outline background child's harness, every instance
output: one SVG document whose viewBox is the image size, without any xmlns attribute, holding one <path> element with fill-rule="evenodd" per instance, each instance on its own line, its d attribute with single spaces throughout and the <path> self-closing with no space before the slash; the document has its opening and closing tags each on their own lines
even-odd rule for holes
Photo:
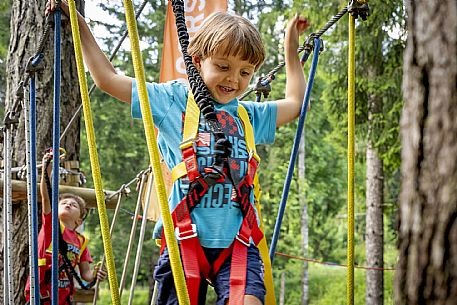
<svg viewBox="0 0 457 305">
<path fill-rule="evenodd" d="M 72 296 L 74 293 L 74 283 L 73 281 L 75 278 L 81 288 L 87 290 L 93 287 L 96 283 L 96 279 L 86 285 L 84 283 L 79 275 L 76 271 L 67 255 L 68 249 L 68 244 L 63 237 L 63 233 L 66 227 L 60 222 L 59 239 L 59 248 L 58 250 L 63 261 L 63 264 L 59 268 L 59 273 L 63 271 L 66 273 L 70 283 L 70 294 L 66 301 L 68 304 L 72 304 Z M 44 257 L 39 257 L 38 260 L 40 284 L 40 302 L 42 305 L 47 304 L 51 304 L 51 298 L 50 300 L 51 292 L 48 284 L 51 280 L 52 256 L 52 244 L 50 244 L 45 252 Z M 75 231 L 80 241 L 81 248 L 79 253 L 77 256 L 77 263 L 79 264 L 82 255 L 87 246 L 88 240 L 81 234 Z M 53 193 L 49 176 L 46 170 L 52 160 L 46 160 L 45 164 L 43 165 L 45 169 L 44 172 L 46 185 L 49 197 Z"/>
</svg>

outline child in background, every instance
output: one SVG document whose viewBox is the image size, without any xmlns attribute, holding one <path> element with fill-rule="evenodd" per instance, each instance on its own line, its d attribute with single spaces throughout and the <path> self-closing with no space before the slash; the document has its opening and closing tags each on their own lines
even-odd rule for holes
<svg viewBox="0 0 457 305">
<path fill-rule="evenodd" d="M 242 105 L 248 113 L 256 144 L 273 143 L 276 128 L 292 121 L 298 117 L 304 97 L 305 79 L 298 57 L 299 36 L 308 26 L 307 20 L 297 15 L 288 22 L 285 36 L 286 90 L 284 99 L 265 103 L 239 102 L 237 98 L 246 90 L 254 74 L 264 62 L 265 53 L 259 32 L 249 21 L 241 17 L 223 13 L 217 13 L 209 17 L 194 36 L 189 46 L 189 54 L 214 100 L 213 105 L 222 129 L 232 145 L 231 155 L 226 161 L 225 177 L 208 188 L 206 192 L 192 208 L 191 217 L 194 230 L 193 237 L 197 236 L 206 260 L 211 266 L 225 249 L 230 249 L 238 239 L 238 234 L 244 218 L 238 201 L 233 199 L 232 192 L 234 185 L 238 185 L 246 175 L 249 166 L 250 154 L 247 150 L 244 128 L 238 113 L 238 106 Z M 154 123 L 159 130 L 158 145 L 168 167 L 172 169 L 183 161 L 180 145 L 183 140 L 183 128 L 189 96 L 187 85 L 177 81 L 165 83 L 148 83 L 147 87 Z M 117 99 L 131 105 L 133 118 L 141 118 L 136 80 L 123 74 L 118 74 L 98 45 L 83 17 L 78 15 L 84 61 L 98 87 Z M 231 301 L 231 262 L 230 255 L 210 279 L 217 295 L 217 305 L 232 304 L 258 305 L 264 303 L 265 289 L 263 275 L 263 265 L 256 245 L 248 240 L 244 244 L 247 249 L 247 263 L 244 269 L 246 281 L 241 301 Z M 167 248 L 161 254 L 154 273 L 159 289 L 158 304 L 178 304 Z M 199 172 L 203 173 L 214 161 L 214 136 L 201 116 L 194 145 Z M 186 196 L 193 182 L 186 175 L 175 181 L 169 199 L 169 205 L 172 213 Z M 204 278 L 197 288 L 188 288 L 190 294 L 200 290 L 198 304 L 204 304 L 207 284 Z M 162 224 L 159 220 L 154 230 L 154 238 L 162 238 Z M 68 15 L 67 2 L 61 1 L 61 9 Z M 47 12 L 54 10 L 54 1 L 49 1 Z M 252 205 L 253 196 L 249 196 Z"/>
<path fill-rule="evenodd" d="M 61 228 L 62 236 L 67 246 L 67 251 L 66 255 L 70 262 L 73 268 L 78 267 L 80 276 L 85 282 L 91 282 L 96 279 L 105 280 L 107 273 L 101 269 L 91 270 L 90 265 L 92 261 L 87 244 L 87 239 L 75 230 L 82 224 L 87 211 L 85 202 L 81 197 L 68 193 L 60 194 L 58 206 L 58 214 Z M 42 226 L 38 238 L 38 261 L 39 269 L 41 305 L 51 304 L 51 293 L 52 233 L 52 220 L 51 205 L 46 182 L 45 173 L 49 178 L 51 174 L 50 160 L 52 159 L 52 152 L 47 152 L 44 156 L 42 162 L 42 173 L 40 187 L 42 206 Z M 59 278 L 58 282 L 59 296 L 58 305 L 71 305 L 73 294 L 75 293 L 73 277 L 66 272 L 64 268 L 59 268 Z M 27 282 L 25 291 L 27 303 L 30 299 L 30 277 Z M 61 254 L 59 252 L 59 266 L 63 266 L 64 262 Z"/>
</svg>

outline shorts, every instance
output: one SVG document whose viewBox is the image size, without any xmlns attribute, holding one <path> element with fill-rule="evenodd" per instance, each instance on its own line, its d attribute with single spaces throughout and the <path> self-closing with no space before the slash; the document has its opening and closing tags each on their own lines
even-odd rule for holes
<svg viewBox="0 0 457 305">
<path fill-rule="evenodd" d="M 258 248 L 251 244 L 247 254 L 247 263 L 246 282 L 245 295 L 252 295 L 258 298 L 264 305 L 264 300 L 266 292 L 264 284 L 264 266 Z M 154 271 L 154 278 L 157 282 L 158 286 L 158 305 L 179 305 L 174 285 L 172 272 L 167 249 L 166 248 L 160 257 Z M 215 291 L 217 296 L 217 300 L 216 305 L 224 305 L 229 296 L 230 278 L 231 255 L 220 268 L 213 282 Z M 208 286 L 208 282 L 202 278 L 199 289 L 199 305 L 204 305 L 206 301 L 206 294 Z M 214 262 L 223 249 L 219 249 L 203 248 L 203 249 L 210 264 Z"/>
</svg>

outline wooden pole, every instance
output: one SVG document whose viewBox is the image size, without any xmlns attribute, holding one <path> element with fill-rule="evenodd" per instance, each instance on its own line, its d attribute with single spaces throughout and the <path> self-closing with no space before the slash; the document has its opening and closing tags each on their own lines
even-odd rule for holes
<svg viewBox="0 0 457 305">
<path fill-rule="evenodd" d="M 59 193 L 71 193 L 79 196 L 84 199 L 88 208 L 97 208 L 97 205 L 95 196 L 95 192 L 93 189 L 71 186 L 59 185 Z M 21 200 L 26 201 L 27 199 L 27 187 L 25 181 L 17 180 L 12 180 L 13 190 L 13 194 L 12 196 L 13 204 Z M 119 194 L 116 195 L 110 198 L 114 191 L 105 191 L 107 200 L 106 201 L 106 208 L 112 209 L 116 207 L 117 202 Z M 3 179 L 0 179 L 0 196 L 3 196 Z M 37 184 L 37 195 L 39 201 L 41 201 L 41 195 L 40 191 L 39 184 Z"/>
</svg>

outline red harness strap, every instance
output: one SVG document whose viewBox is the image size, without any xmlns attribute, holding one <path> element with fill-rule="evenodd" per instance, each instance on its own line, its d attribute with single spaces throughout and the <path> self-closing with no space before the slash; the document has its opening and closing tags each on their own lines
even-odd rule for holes
<svg viewBox="0 0 457 305">
<path fill-rule="evenodd" d="M 189 191 L 173 211 L 172 216 L 175 228 L 175 235 L 180 244 L 181 256 L 183 263 L 190 300 L 192 305 L 197 305 L 199 297 L 199 288 L 202 276 L 210 282 L 231 254 L 230 288 L 229 305 L 235 305 L 242 304 L 245 292 L 247 261 L 247 250 L 250 245 L 250 238 L 257 245 L 264 236 L 258 226 L 255 211 L 250 201 L 250 197 L 254 178 L 259 162 L 251 155 L 249 159 L 247 174 L 237 187 L 236 193 L 231 199 L 239 203 L 243 216 L 243 221 L 239 231 L 231 246 L 223 250 L 211 267 L 198 239 L 196 225 L 192 223 L 190 215 L 191 211 L 208 190 L 209 186 L 199 172 L 193 144 L 182 147 L 183 159 L 185 163 L 190 184 Z M 162 235 L 162 252 L 166 242 Z M 223 182 L 223 176 L 216 182 Z"/>
</svg>

